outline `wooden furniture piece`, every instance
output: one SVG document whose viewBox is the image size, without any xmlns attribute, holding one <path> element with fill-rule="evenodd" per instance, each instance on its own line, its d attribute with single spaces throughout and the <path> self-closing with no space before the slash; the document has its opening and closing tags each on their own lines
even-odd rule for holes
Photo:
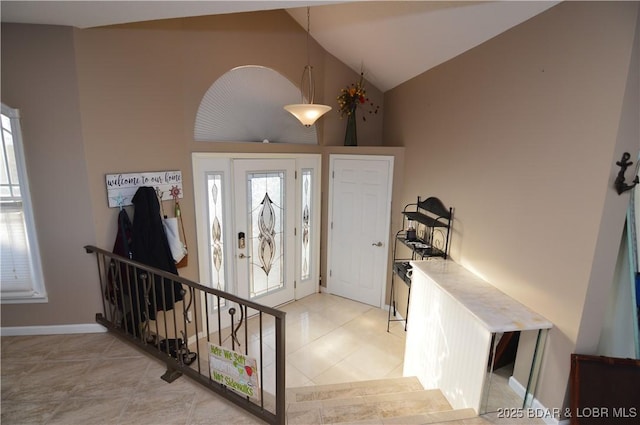
<svg viewBox="0 0 640 425">
<path fill-rule="evenodd" d="M 571 354 L 570 389 L 570 409 L 564 413 L 565 417 L 570 417 L 570 425 L 580 425 L 609 423 L 634 425 L 640 423 L 640 394 L 639 390 L 640 376 L 640 359 L 634 359 L 578 354 Z"/>
</svg>

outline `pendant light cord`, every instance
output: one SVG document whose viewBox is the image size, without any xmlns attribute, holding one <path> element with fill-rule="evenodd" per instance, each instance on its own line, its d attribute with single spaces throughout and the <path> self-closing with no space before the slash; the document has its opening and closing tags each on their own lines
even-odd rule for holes
<svg viewBox="0 0 640 425">
<path fill-rule="evenodd" d="M 309 104 L 313 104 L 314 100 L 315 93 L 315 89 L 312 72 L 312 68 L 310 62 L 310 8 L 311 7 L 307 6 L 307 28 L 306 39 L 307 59 L 307 63 L 303 71 L 302 79 L 301 84 L 301 93 L 302 103 L 305 103 L 303 90 L 305 77 L 307 78 L 308 86 L 308 100 Z"/>
<path fill-rule="evenodd" d="M 310 36 L 310 8 L 308 5 L 307 10 L 307 32 L 306 36 L 307 58 L 307 63 L 310 67 L 310 40 L 309 42 Z"/>
</svg>

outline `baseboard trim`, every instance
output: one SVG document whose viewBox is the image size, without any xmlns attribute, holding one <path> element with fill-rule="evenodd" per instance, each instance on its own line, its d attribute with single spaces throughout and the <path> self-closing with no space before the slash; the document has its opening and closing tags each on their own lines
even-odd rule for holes
<svg viewBox="0 0 640 425">
<path fill-rule="evenodd" d="M 533 409 L 539 419 L 541 419 L 548 425 L 569 425 L 569 419 L 559 420 L 559 415 L 551 409 L 546 408 L 538 399 L 534 398 L 531 404 L 531 409 Z M 509 387 L 520 397 L 525 398 L 525 387 L 521 384 L 512 376 L 511 376 L 508 383 Z"/>
<path fill-rule="evenodd" d="M 96 323 L 89 323 L 85 324 L 60 325 L 40 326 L 31 326 L 9 327 L 0 327 L 0 336 L 16 336 L 39 335 L 77 334 L 88 333 L 102 333 L 107 331 L 107 329 L 101 325 Z"/>
<path fill-rule="evenodd" d="M 389 318 L 393 321 L 396 321 L 401 322 L 406 320 L 405 319 L 397 310 L 395 316 L 391 315 Z M 390 305 L 384 304 L 382 308 L 385 311 L 389 312 L 392 307 Z M 406 326 L 406 322 L 405 321 L 405 326 Z"/>
</svg>

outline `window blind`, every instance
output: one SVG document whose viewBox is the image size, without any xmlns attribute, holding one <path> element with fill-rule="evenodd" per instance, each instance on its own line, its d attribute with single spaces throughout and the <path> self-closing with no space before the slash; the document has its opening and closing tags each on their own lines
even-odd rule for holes
<svg viewBox="0 0 640 425">
<path fill-rule="evenodd" d="M 46 302 L 47 298 L 44 284 L 29 192 L 27 172 L 23 153 L 19 117 L 19 111 L 2 104 L 2 140 L 0 164 L 0 293 L 2 302 Z"/>
<path fill-rule="evenodd" d="M 33 277 L 31 264 L 29 247 L 25 229 L 24 216 L 21 205 L 2 205 L 0 208 L 0 219 L 2 231 L 0 234 L 0 250 L 1 272 L 2 291 L 11 293 L 28 291 L 26 292 L 31 292 Z"/>
</svg>

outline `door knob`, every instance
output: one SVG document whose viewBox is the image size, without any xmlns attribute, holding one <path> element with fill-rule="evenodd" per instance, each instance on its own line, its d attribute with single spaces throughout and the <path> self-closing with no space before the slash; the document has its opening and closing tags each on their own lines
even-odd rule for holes
<svg viewBox="0 0 640 425">
<path fill-rule="evenodd" d="M 383 243 L 380 241 L 376 243 L 372 243 L 372 246 L 376 246 L 379 247 L 383 246 Z"/>
<path fill-rule="evenodd" d="M 250 256 L 247 256 L 243 253 L 241 253 L 237 256 L 241 259 L 248 258 L 250 258 Z"/>
</svg>

